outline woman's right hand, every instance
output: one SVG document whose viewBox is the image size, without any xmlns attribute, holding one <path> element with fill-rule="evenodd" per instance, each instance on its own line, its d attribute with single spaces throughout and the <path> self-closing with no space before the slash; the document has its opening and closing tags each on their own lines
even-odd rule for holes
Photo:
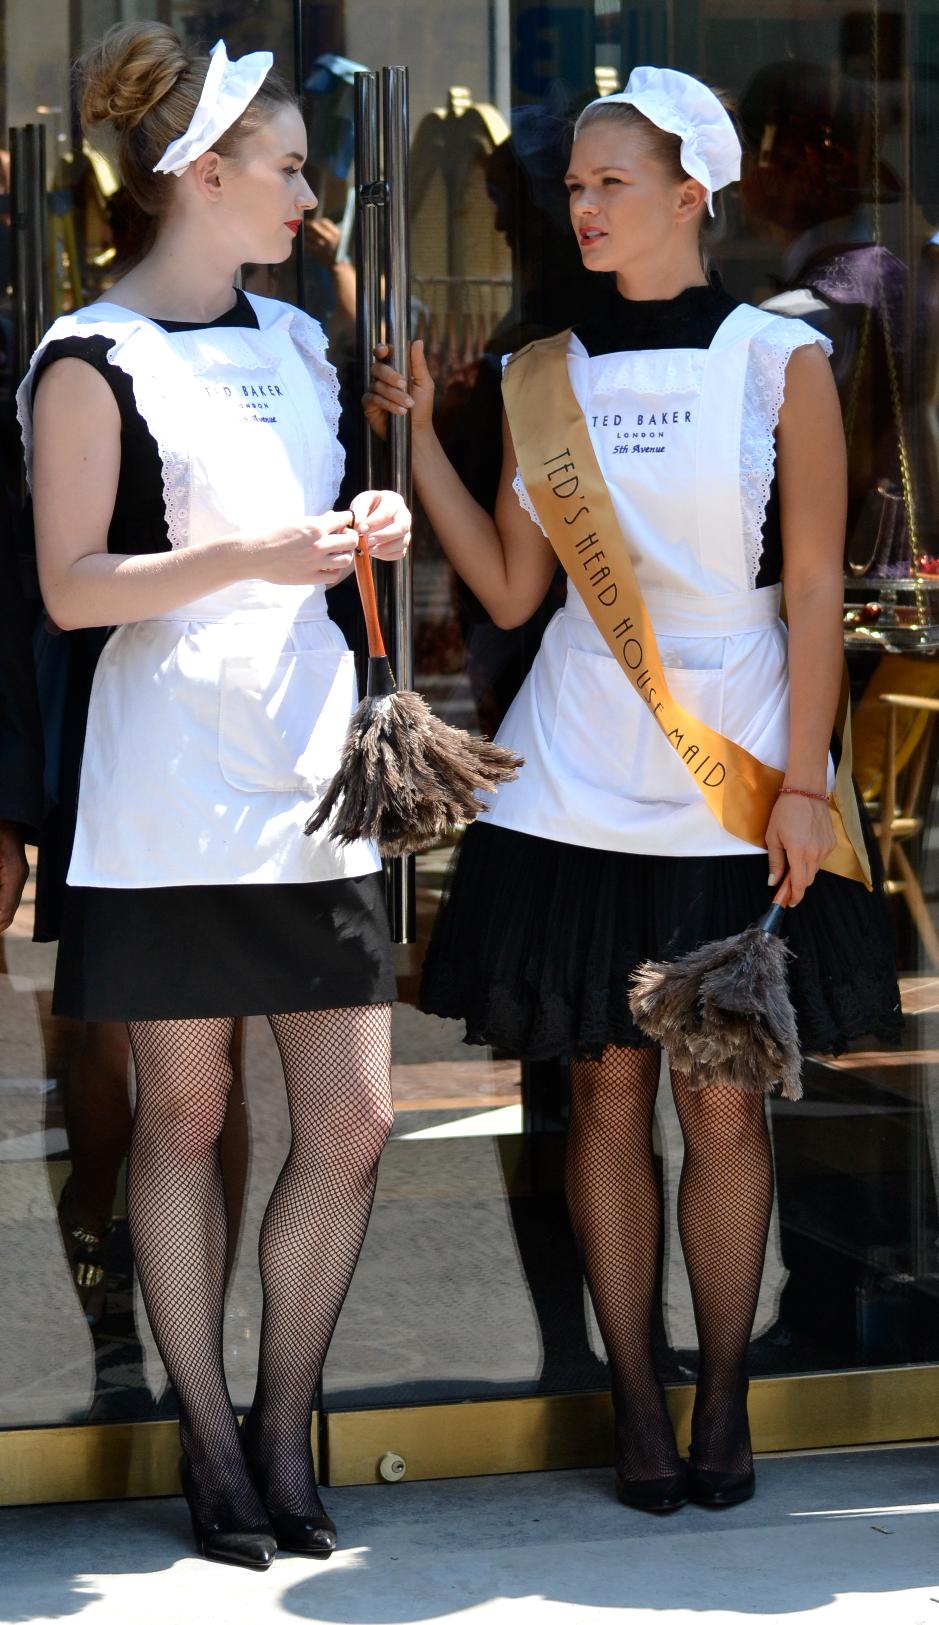
<svg viewBox="0 0 939 1625">
<path fill-rule="evenodd" d="M 411 344 L 410 359 L 411 377 L 405 378 L 389 363 L 390 347 L 383 344 L 375 347 L 371 376 L 372 390 L 363 396 L 363 406 L 367 420 L 372 428 L 382 439 L 386 436 L 388 413 L 402 416 L 410 412 L 413 431 L 418 432 L 431 426 L 434 402 L 434 384 L 427 366 L 422 339 Z"/>
<path fill-rule="evenodd" d="M 245 541 L 247 576 L 283 585 L 335 585 L 352 567 L 358 538 L 352 512 L 345 510 L 306 517 L 295 525 L 284 526 L 268 535 Z"/>
</svg>

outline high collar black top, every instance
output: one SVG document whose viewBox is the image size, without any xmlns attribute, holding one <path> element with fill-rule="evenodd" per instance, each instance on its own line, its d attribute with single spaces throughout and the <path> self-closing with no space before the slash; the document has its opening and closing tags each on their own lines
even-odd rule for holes
<svg viewBox="0 0 939 1625">
<path fill-rule="evenodd" d="M 591 356 L 623 351 L 680 348 L 707 348 L 722 323 L 738 304 L 715 278 L 711 283 L 691 286 L 673 298 L 662 300 L 631 300 L 612 292 L 596 316 L 574 330 Z"/>
</svg>

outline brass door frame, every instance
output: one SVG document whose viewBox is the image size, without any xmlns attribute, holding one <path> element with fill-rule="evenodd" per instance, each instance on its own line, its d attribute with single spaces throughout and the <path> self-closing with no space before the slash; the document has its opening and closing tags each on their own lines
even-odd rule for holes
<svg viewBox="0 0 939 1625">
<path fill-rule="evenodd" d="M 321 1416 L 314 1442 L 322 1482 L 335 1486 L 381 1482 L 380 1462 L 389 1452 L 403 1459 L 408 1481 L 504 1473 L 606 1466 L 611 1462 L 612 1412 L 607 1394 L 593 1393 L 328 1413 Z M 754 1448 L 761 1453 L 934 1440 L 939 1416 L 939 1364 L 756 1379 L 750 1386 L 750 1414 Z M 178 1495 L 178 1436 L 175 1421 L 18 1429 L 0 1432 L 0 1506 Z M 694 1386 L 682 1385 L 670 1388 L 667 1398 L 681 1448 L 687 1445 Z"/>
</svg>

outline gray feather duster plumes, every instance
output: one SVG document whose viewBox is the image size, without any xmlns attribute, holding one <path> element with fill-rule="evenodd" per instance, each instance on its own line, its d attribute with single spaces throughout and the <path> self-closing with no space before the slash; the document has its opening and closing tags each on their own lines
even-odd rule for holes
<svg viewBox="0 0 939 1625">
<path fill-rule="evenodd" d="M 339 769 L 305 828 L 308 835 L 329 824 L 332 838 L 344 845 L 360 839 L 375 840 L 383 857 L 395 857 L 428 849 L 457 824 L 472 822 L 486 805 L 479 796 L 516 777 L 522 760 L 503 747 L 441 722 L 418 693 L 402 691 L 362 700 L 351 720 Z"/>
<path fill-rule="evenodd" d="M 786 962 L 791 953 L 780 937 L 758 924 L 735 936 L 697 948 L 673 963 L 645 962 L 634 974 L 630 999 L 632 1014 L 642 1030 L 664 1047 L 674 1067 L 690 1073 L 694 1088 L 722 1082 L 746 1091 L 777 1092 L 791 1101 L 801 1098 L 801 1062 L 795 1016 L 787 989 Z"/>
</svg>

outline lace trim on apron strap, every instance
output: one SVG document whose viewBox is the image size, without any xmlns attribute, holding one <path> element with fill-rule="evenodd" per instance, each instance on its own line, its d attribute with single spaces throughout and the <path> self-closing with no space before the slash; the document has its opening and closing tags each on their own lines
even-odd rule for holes
<svg viewBox="0 0 939 1625">
<path fill-rule="evenodd" d="M 337 371 L 327 358 L 327 338 L 318 321 L 296 309 L 290 316 L 290 333 L 306 364 L 316 389 L 331 438 L 332 448 L 331 482 L 333 486 L 333 502 L 338 495 L 345 469 L 345 450 L 338 438 L 340 414 L 340 387 Z"/>
<path fill-rule="evenodd" d="M 168 393 L 160 384 L 160 365 L 133 369 L 121 362 L 121 353 L 130 343 L 145 344 L 160 331 L 145 319 L 129 314 L 125 321 L 96 314 L 91 308 L 60 319 L 49 329 L 31 359 L 28 371 L 17 391 L 16 408 L 23 442 L 28 482 L 31 486 L 33 441 L 31 396 L 35 363 L 47 343 L 61 337 L 101 335 L 111 341 L 106 360 L 119 368 L 130 378 L 137 407 L 155 441 L 160 461 L 168 536 L 171 548 L 183 546 L 188 534 L 189 510 L 189 459 L 168 445 L 158 432 L 159 424 L 166 421 Z"/>
<path fill-rule="evenodd" d="M 516 467 L 512 485 L 513 490 L 522 509 L 538 527 L 543 535 L 547 535 L 526 489 L 520 470 Z M 503 376 L 508 363 L 511 358 L 511 354 L 504 354 L 501 359 L 501 367 Z"/>
<path fill-rule="evenodd" d="M 188 455 L 169 443 L 160 433 L 160 426 L 172 421 L 172 395 L 165 385 L 165 373 L 159 365 L 160 356 L 155 356 L 153 368 L 132 368 L 123 364 L 120 354 L 131 341 L 146 344 L 162 333 L 146 322 L 118 338 L 108 351 L 107 362 L 121 368 L 130 378 L 137 407 L 156 443 L 160 462 L 168 540 L 173 551 L 187 545 L 190 522 L 190 464 Z"/>
<path fill-rule="evenodd" d="M 107 363 L 120 367 L 131 380 L 137 407 L 156 443 L 160 464 L 168 536 L 171 548 L 176 550 L 188 541 L 190 516 L 190 471 L 188 455 L 160 434 L 161 425 L 173 423 L 172 392 L 167 382 L 162 330 L 130 311 L 123 318 L 90 307 L 54 322 L 31 359 L 30 367 L 16 394 L 16 408 L 24 449 L 28 481 L 31 477 L 33 442 L 31 395 L 35 362 L 47 342 L 60 337 L 98 334 L 110 340 Z M 294 307 L 248 296 L 262 323 L 240 342 L 239 330 L 228 328 L 217 350 L 205 328 L 193 334 L 174 334 L 175 343 L 190 351 L 190 371 L 195 374 L 216 366 L 234 365 L 243 370 L 268 370 L 277 366 L 276 357 L 265 353 L 264 336 L 274 325 L 284 324 L 304 363 L 318 397 L 330 435 L 330 500 L 336 500 L 344 473 L 345 453 L 337 437 L 340 409 L 338 376 L 326 357 L 326 338 L 319 323 Z M 152 366 L 127 365 L 120 359 L 127 345 L 160 345 Z M 274 322 L 269 321 L 270 305 L 276 306 Z"/>
<path fill-rule="evenodd" d="M 775 472 L 776 446 L 775 433 L 785 393 L 786 368 L 793 352 L 804 345 L 818 343 L 830 357 L 833 347 L 829 339 L 801 320 L 780 316 L 751 340 L 747 364 L 741 427 L 740 472 L 743 535 L 748 581 L 751 588 L 756 586 L 763 550 L 763 529 Z"/>
<path fill-rule="evenodd" d="M 30 371 L 18 387 L 15 397 L 16 416 L 23 445 L 27 482 L 31 489 L 31 477 L 33 444 L 32 425 L 32 413 L 27 388 L 27 384 L 31 387 L 32 365 Z"/>
<path fill-rule="evenodd" d="M 590 390 L 592 396 L 630 392 L 648 396 L 665 395 L 700 394 L 707 357 L 707 350 L 686 349 L 621 352 L 590 359 Z"/>
<path fill-rule="evenodd" d="M 522 478 L 520 470 L 516 468 L 513 480 L 513 488 L 519 503 L 523 510 L 541 530 L 543 535 L 547 535 L 542 525 L 536 510 L 530 498 Z"/>
<path fill-rule="evenodd" d="M 247 297 L 259 320 L 258 337 L 263 341 L 264 333 L 285 324 L 290 337 L 301 355 L 317 394 L 331 438 L 331 458 L 330 479 L 333 503 L 338 495 L 345 469 L 345 450 L 338 438 L 340 415 L 340 386 L 337 371 L 327 357 L 327 339 L 321 324 L 313 317 L 291 305 L 249 293 Z"/>
<path fill-rule="evenodd" d="M 337 371 L 327 357 L 327 339 L 321 323 L 296 307 L 249 292 L 247 298 L 259 320 L 259 330 L 253 337 L 262 341 L 266 333 L 285 325 L 292 341 L 301 355 L 316 392 L 331 439 L 330 483 L 333 504 L 337 498 L 345 470 L 345 450 L 338 438 L 340 415 L 340 386 Z"/>
<path fill-rule="evenodd" d="M 762 557 L 765 516 L 775 474 L 775 433 L 785 393 L 786 366 L 795 349 L 816 342 L 830 356 L 833 348 L 829 339 L 802 321 L 781 316 L 752 341 L 748 357 L 741 426 L 740 475 L 743 533 L 748 585 L 755 588 Z M 661 365 L 662 352 L 615 356 L 592 388 L 633 388 L 656 393 L 672 391 L 682 386 L 699 388 L 706 352 L 674 352 L 675 367 Z M 512 486 L 523 511 L 544 531 L 518 468 Z M 503 372 L 510 357 L 502 357 Z M 659 358 L 656 367 L 652 366 L 653 357 Z"/>
<path fill-rule="evenodd" d="M 278 363 L 277 356 L 264 350 L 262 333 L 258 330 L 226 327 L 217 329 L 196 328 L 191 331 L 177 331 L 170 334 L 175 348 L 185 352 L 188 370 L 196 377 L 229 368 L 243 372 L 276 371 Z"/>
</svg>

